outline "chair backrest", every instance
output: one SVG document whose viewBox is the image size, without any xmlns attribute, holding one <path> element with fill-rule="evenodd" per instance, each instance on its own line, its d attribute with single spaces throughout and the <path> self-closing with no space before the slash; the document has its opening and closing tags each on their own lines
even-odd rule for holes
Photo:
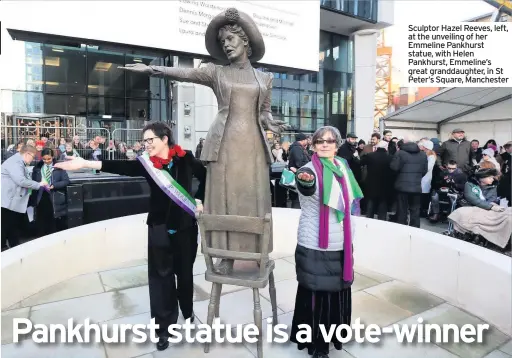
<svg viewBox="0 0 512 358">
<path fill-rule="evenodd" d="M 271 233 L 271 213 L 267 213 L 264 218 L 229 215 L 212 215 L 199 213 L 196 216 L 200 232 L 202 249 L 205 258 L 208 271 L 213 272 L 213 262 L 212 257 L 238 260 L 257 261 L 260 265 L 260 275 L 263 275 L 268 261 L 268 249 Z M 231 250 L 217 249 L 210 247 L 207 240 L 207 233 L 215 231 L 244 233 L 257 235 L 260 241 L 261 252 L 257 253 L 235 251 Z"/>
</svg>

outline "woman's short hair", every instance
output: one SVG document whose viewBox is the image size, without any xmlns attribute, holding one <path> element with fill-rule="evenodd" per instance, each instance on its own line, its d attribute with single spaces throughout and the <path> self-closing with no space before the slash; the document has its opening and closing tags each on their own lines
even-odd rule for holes
<svg viewBox="0 0 512 358">
<path fill-rule="evenodd" d="M 342 138 L 340 133 L 338 129 L 334 127 L 330 126 L 325 126 L 316 130 L 312 138 L 312 143 L 315 144 L 318 139 L 322 139 L 322 138 L 325 134 L 326 133 L 331 133 L 334 138 L 336 141 L 336 148 L 339 148 L 342 144 Z"/>
<path fill-rule="evenodd" d="M 161 139 L 163 139 L 165 135 L 166 137 L 167 135 L 168 141 L 167 145 L 172 146 L 175 144 L 171 129 L 166 123 L 162 122 L 154 122 L 146 125 L 143 129 L 142 133 L 144 134 L 146 131 L 151 130 L 155 135 Z"/>
</svg>

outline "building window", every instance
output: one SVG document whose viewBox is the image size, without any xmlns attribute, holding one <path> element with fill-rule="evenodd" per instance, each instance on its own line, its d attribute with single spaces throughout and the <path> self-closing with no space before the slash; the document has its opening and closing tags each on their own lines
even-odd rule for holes
<svg viewBox="0 0 512 358">
<path fill-rule="evenodd" d="M 26 42 L 28 43 L 24 43 L 25 51 L 26 89 L 26 90 L 31 91 L 43 91 L 43 44 L 31 43 Z"/>
<path fill-rule="evenodd" d="M 88 93 L 93 95 L 119 97 L 125 97 L 125 71 L 117 67 L 125 65 L 124 55 L 110 52 L 106 52 L 93 50 L 89 50 L 88 53 L 87 65 L 88 87 Z"/>
<path fill-rule="evenodd" d="M 338 35 L 333 35 L 333 70 L 341 72 L 351 72 L 349 65 L 348 57 L 349 53 L 349 40 L 345 38 Z"/>
<path fill-rule="evenodd" d="M 276 88 L 272 90 L 271 101 L 271 106 L 272 114 L 274 115 L 278 115 L 282 112 L 280 111 L 281 107 L 281 91 L 278 89 Z"/>
<path fill-rule="evenodd" d="M 89 97 L 87 101 L 88 104 L 87 107 L 88 116 L 98 117 L 99 116 L 112 116 L 108 119 L 125 119 L 125 100 L 122 98 L 95 97 Z"/>
<path fill-rule="evenodd" d="M 39 92 L 34 92 L 12 91 L 13 112 L 16 113 L 28 114 L 31 113 L 43 113 L 44 109 L 43 104 L 43 94 Z"/>
<path fill-rule="evenodd" d="M 319 42 L 320 46 L 319 51 L 319 66 L 320 70 L 325 69 L 329 69 L 329 70 L 333 68 L 332 61 L 332 47 L 331 34 L 322 30 L 320 33 L 320 38 Z"/>
<path fill-rule="evenodd" d="M 334 10 L 348 14 L 363 19 L 367 21 L 376 22 L 377 20 L 377 0 L 321 0 L 320 6 L 325 8 Z"/>
<path fill-rule="evenodd" d="M 44 58 L 44 91 L 50 93 L 75 94 L 86 94 L 86 55 L 85 50 L 61 46 L 45 45 L 43 50 Z"/>
<path fill-rule="evenodd" d="M 300 93 L 300 101 L 301 99 L 300 108 L 300 116 L 303 117 L 311 117 L 313 113 L 316 114 L 315 108 L 314 105 L 316 104 L 314 92 L 302 91 Z"/>
<path fill-rule="evenodd" d="M 155 77 L 151 77 L 146 74 L 140 74 L 132 72 L 126 72 L 127 91 L 126 96 L 129 98 L 165 99 L 165 81 L 161 78 Z M 126 63 L 142 63 L 148 65 L 163 66 L 163 58 L 148 57 L 133 55 L 126 55 Z"/>
<path fill-rule="evenodd" d="M 299 116 L 299 92 L 291 90 L 282 90 L 282 96 L 281 113 L 285 116 Z"/>
<path fill-rule="evenodd" d="M 47 114 L 58 114 L 75 115 L 86 116 L 86 97 L 79 95 L 72 95 L 50 94 L 44 94 L 45 112 Z"/>
<path fill-rule="evenodd" d="M 127 114 L 128 120 L 149 120 L 153 118 L 149 118 L 150 102 L 149 100 L 128 100 L 128 105 Z"/>
</svg>

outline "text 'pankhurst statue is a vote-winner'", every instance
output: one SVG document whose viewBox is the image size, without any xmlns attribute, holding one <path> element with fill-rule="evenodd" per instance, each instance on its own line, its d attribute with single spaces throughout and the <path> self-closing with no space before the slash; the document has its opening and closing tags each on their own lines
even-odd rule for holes
<svg viewBox="0 0 512 358">
<path fill-rule="evenodd" d="M 201 160 L 207 162 L 207 178 L 204 208 L 205 213 L 213 215 L 229 215 L 263 217 L 272 210 L 270 190 L 269 165 L 274 161 L 266 139 L 265 131 L 269 130 L 278 134 L 287 127 L 283 121 L 272 120 L 270 104 L 273 75 L 256 70 L 250 64 L 261 59 L 265 51 L 264 40 L 254 21 L 246 14 L 234 8 L 230 8 L 213 18 L 206 31 L 205 38 L 206 47 L 210 55 L 226 65 L 209 64 L 200 68 L 178 68 L 132 64 L 121 68 L 131 71 L 164 77 L 183 82 L 191 82 L 211 87 L 216 96 L 218 104 L 218 113 L 214 122 L 210 128 L 201 155 Z M 260 252 L 259 241 L 255 235 L 252 239 L 249 234 L 226 232 L 210 232 L 212 248 L 249 252 Z M 233 266 L 233 260 L 223 260 L 216 267 L 217 272 L 225 274 L 230 272 Z M 269 251 L 273 251 L 273 241 L 271 237 Z"/>
</svg>

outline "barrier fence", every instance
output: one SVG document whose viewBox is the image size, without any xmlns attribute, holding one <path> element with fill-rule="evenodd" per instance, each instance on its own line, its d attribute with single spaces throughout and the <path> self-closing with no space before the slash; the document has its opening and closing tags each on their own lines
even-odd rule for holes
<svg viewBox="0 0 512 358">
<path fill-rule="evenodd" d="M 133 160 L 143 152 L 142 129 L 116 129 L 111 132 L 105 128 L 65 127 L 51 127 L 50 131 L 46 126 L 23 126 L 1 125 L 1 152 L 2 162 L 17 152 L 20 145 L 27 144 L 34 146 L 38 151 L 35 160 L 39 160 L 42 149 L 46 147 L 53 149 L 56 160 L 65 160 L 66 152 L 90 160 L 112 159 Z M 43 136 L 39 135 L 42 133 L 50 133 Z"/>
</svg>

